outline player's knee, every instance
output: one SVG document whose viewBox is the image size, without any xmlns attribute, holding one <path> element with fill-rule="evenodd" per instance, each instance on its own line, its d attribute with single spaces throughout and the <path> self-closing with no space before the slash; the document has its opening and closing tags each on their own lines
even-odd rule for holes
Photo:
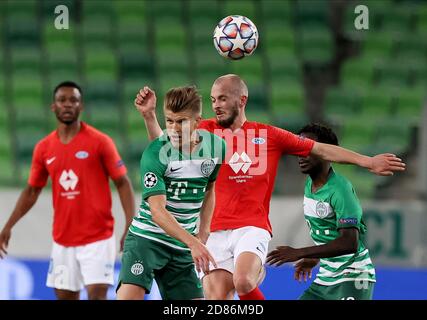
<svg viewBox="0 0 427 320">
<path fill-rule="evenodd" d="M 210 286 L 212 287 L 206 288 L 204 290 L 205 299 L 210 300 L 228 300 L 229 294 L 224 288 L 217 287 L 217 288 Z"/>
<path fill-rule="evenodd" d="M 238 294 L 240 295 L 249 293 L 250 292 L 257 286 L 257 279 L 254 279 L 248 275 L 244 275 L 236 274 L 235 275 L 233 279 L 234 285 Z"/>
<path fill-rule="evenodd" d="M 232 296 L 233 294 L 233 283 L 229 283 L 225 281 L 221 282 L 215 281 L 211 281 L 213 280 L 206 277 L 203 280 L 203 286 L 205 298 L 208 300 L 228 300 L 230 295 Z"/>
<path fill-rule="evenodd" d="M 227 300 L 227 294 L 223 292 L 215 291 L 211 292 L 205 292 L 205 299 L 210 300 Z"/>
<path fill-rule="evenodd" d="M 106 300 L 107 296 L 108 286 L 106 285 L 92 285 L 87 287 L 88 295 L 88 299 L 91 300 Z"/>
<path fill-rule="evenodd" d="M 79 300 L 80 294 L 80 292 L 76 292 L 65 290 L 55 289 L 55 293 L 58 300 Z"/>
<path fill-rule="evenodd" d="M 88 293 L 88 299 L 91 300 L 106 300 L 107 296 L 106 292 L 100 291 L 96 291 L 94 292 Z"/>
</svg>

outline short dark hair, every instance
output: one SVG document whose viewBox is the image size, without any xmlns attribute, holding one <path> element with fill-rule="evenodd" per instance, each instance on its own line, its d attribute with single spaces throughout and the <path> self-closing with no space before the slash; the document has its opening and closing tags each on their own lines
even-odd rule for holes
<svg viewBox="0 0 427 320">
<path fill-rule="evenodd" d="M 63 87 L 69 87 L 76 88 L 80 93 L 82 97 L 83 93 L 81 87 L 76 83 L 72 81 L 65 81 L 60 83 L 54 88 L 53 95 L 53 99 L 55 99 L 55 96 L 58 90 Z"/>
<path fill-rule="evenodd" d="M 166 94 L 164 101 L 164 108 L 171 111 L 175 113 L 187 110 L 191 110 L 194 114 L 195 113 L 201 114 L 202 104 L 202 100 L 195 86 L 187 86 L 183 87 L 179 87 L 170 89 Z"/>
<path fill-rule="evenodd" d="M 339 145 L 338 143 L 338 139 L 336 135 L 331 128 L 325 125 L 318 123 L 310 123 L 299 130 L 298 133 L 300 135 L 303 133 L 309 133 L 314 134 L 317 138 L 318 142 L 323 143 L 335 145 Z"/>
</svg>

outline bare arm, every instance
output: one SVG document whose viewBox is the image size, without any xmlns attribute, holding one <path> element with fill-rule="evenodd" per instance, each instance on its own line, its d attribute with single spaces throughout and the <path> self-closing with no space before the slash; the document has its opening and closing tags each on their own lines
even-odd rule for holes
<svg viewBox="0 0 427 320">
<path fill-rule="evenodd" d="M 215 182 L 211 182 L 207 185 L 207 189 L 205 194 L 205 198 L 201 209 L 200 216 L 200 223 L 198 237 L 205 245 L 210 233 L 210 226 L 215 205 Z"/>
<path fill-rule="evenodd" d="M 401 159 L 392 154 L 380 154 L 373 157 L 362 155 L 358 153 L 338 146 L 316 142 L 315 142 L 311 153 L 327 161 L 345 164 L 354 164 L 367 169 L 371 172 L 379 175 L 383 175 L 387 176 L 392 175 L 394 171 L 405 171 L 405 165 Z"/>
<path fill-rule="evenodd" d="M 279 266 L 283 264 L 283 263 L 295 261 L 304 258 L 323 258 L 334 257 L 346 254 L 349 254 L 357 252 L 358 246 L 358 240 L 359 232 L 357 228 L 341 228 L 339 230 L 340 236 L 334 240 L 323 245 L 307 247 L 297 249 L 287 246 L 280 246 L 268 254 L 267 261 L 269 264 Z"/>
<path fill-rule="evenodd" d="M 135 99 L 134 104 L 137 109 L 143 117 L 148 132 L 148 136 L 149 140 L 153 140 L 164 134 L 158 122 L 155 111 L 156 107 L 156 96 L 154 91 L 149 88 L 150 87 L 145 86 L 144 88 L 140 90 Z"/>
<path fill-rule="evenodd" d="M 117 179 L 113 180 L 116 187 L 118 191 L 121 203 L 125 216 L 125 229 L 120 241 L 120 251 L 124 250 L 123 249 L 124 241 L 129 227 L 132 221 L 133 217 L 135 213 L 135 203 L 134 194 L 133 190 L 132 185 L 127 175 L 125 175 Z"/>
<path fill-rule="evenodd" d="M 166 209 L 166 195 L 155 195 L 149 197 L 148 201 L 153 220 L 157 224 L 170 236 L 177 239 L 185 244 L 190 248 L 194 262 L 198 271 L 202 270 L 206 273 L 209 273 L 209 262 L 212 262 L 216 267 L 216 263 L 205 246 L 199 240 L 184 229 Z"/>
<path fill-rule="evenodd" d="M 43 188 L 37 187 L 33 187 L 28 185 L 22 192 L 18 199 L 14 209 L 8 220 L 0 233 L 0 258 L 3 258 L 7 253 L 6 249 L 7 249 L 9 241 L 11 237 L 11 231 L 13 227 L 33 206 L 36 202 L 42 189 Z"/>
</svg>

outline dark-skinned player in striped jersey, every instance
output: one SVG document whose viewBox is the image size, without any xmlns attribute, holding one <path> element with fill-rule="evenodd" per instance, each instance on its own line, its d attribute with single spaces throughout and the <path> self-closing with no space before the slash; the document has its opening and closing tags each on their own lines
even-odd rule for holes
<svg viewBox="0 0 427 320">
<path fill-rule="evenodd" d="M 375 270 L 364 242 L 367 229 L 362 217 L 362 208 L 352 185 L 348 179 L 335 172 L 329 161 L 323 160 L 314 154 L 304 158 L 300 156 L 299 161 L 301 172 L 308 175 L 305 185 L 304 198 L 304 216 L 310 230 L 310 235 L 316 245 L 297 249 L 287 246 L 280 246 L 268 254 L 267 262 L 272 265 L 280 266 L 284 263 L 298 261 L 295 265 L 294 278 L 299 281 L 311 278 L 312 270 L 320 261 L 320 269 L 315 279 L 309 288 L 300 296 L 301 300 L 371 300 L 375 281 Z M 334 132 L 328 127 L 318 124 L 309 124 L 300 130 L 299 135 L 322 143 L 338 145 L 338 139 Z"/>
</svg>

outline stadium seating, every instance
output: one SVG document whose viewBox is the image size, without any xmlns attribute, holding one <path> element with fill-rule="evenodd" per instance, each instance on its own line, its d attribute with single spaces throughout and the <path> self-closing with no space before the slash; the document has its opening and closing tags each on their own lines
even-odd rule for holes
<svg viewBox="0 0 427 320">
<path fill-rule="evenodd" d="M 55 119 L 49 109 L 53 87 L 62 80 L 75 80 L 83 85 L 85 100 L 84 119 L 113 137 L 128 164 L 135 187 L 139 185 L 138 171 L 140 155 L 148 142 L 143 122 L 132 103 L 138 90 L 146 84 L 157 90 L 159 120 L 162 116 L 163 95 L 171 87 L 196 83 L 202 95 L 204 118 L 213 116 L 210 98 L 211 85 L 217 77 L 226 73 L 238 73 L 249 85 L 248 115 L 254 120 L 268 122 L 295 132 L 311 118 L 306 110 L 310 88 L 305 81 L 309 68 L 329 68 L 336 57 L 336 35 L 331 26 L 332 7 L 329 1 L 225 0 L 152 0 L 88 1 L 66 0 L 8 0 L 0 2 L 2 14 L 0 21 L 0 141 L 0 184 L 19 184 L 23 182 L 35 142 L 55 126 Z M 419 126 L 419 116 L 426 99 L 427 77 L 427 5 L 422 1 L 405 1 L 386 0 L 369 2 L 370 30 L 366 32 L 354 29 L 354 6 L 348 4 L 343 13 L 343 35 L 357 44 L 357 51 L 341 64 L 337 81 L 326 88 L 324 101 L 319 101 L 319 110 L 324 110 L 322 117 L 337 127 L 342 145 L 363 152 L 372 153 L 385 150 L 404 154 L 411 144 L 412 129 Z M 229 61 L 219 56 L 214 49 L 212 36 L 215 25 L 228 14 L 246 15 L 256 24 L 260 35 L 259 47 L 254 55 L 239 61 Z M 371 197 L 379 181 L 347 165 L 343 171 L 352 179 L 361 196 Z M 54 8 L 60 4 L 68 6 L 70 16 L 70 29 L 57 31 L 54 24 Z M 19 167 L 18 181 L 12 181 L 12 171 Z M 9 100 L 5 96 L 5 83 L 9 84 Z M 16 128 L 12 129 L 8 119 L 13 119 Z M 375 117 L 382 118 L 381 123 L 372 122 Z M 12 159 L 18 159 L 14 166 Z"/>
</svg>

